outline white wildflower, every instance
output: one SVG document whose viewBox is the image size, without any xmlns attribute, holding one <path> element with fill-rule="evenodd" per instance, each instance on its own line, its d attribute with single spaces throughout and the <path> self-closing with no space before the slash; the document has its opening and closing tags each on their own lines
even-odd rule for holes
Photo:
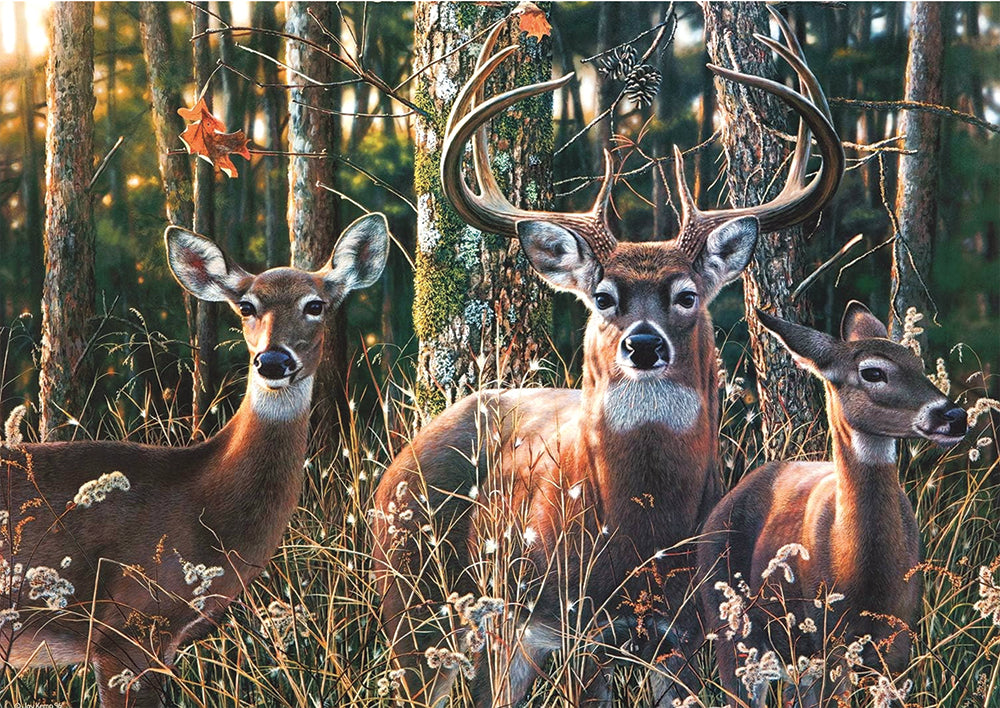
<svg viewBox="0 0 1000 708">
<path fill-rule="evenodd" d="M 806 617 L 802 622 L 798 624 L 799 630 L 807 634 L 811 633 L 815 633 L 817 631 L 817 627 L 814 621 L 811 617 Z"/>
<path fill-rule="evenodd" d="M 261 625 L 264 632 L 275 638 L 282 649 L 286 649 L 292 641 L 297 632 L 301 636 L 306 636 L 308 622 L 314 620 L 315 616 L 302 605 L 297 605 L 293 607 L 288 603 L 278 600 L 274 600 L 267 606 L 267 616 L 261 619 Z"/>
<path fill-rule="evenodd" d="M 993 570 L 987 566 L 981 566 L 979 570 L 979 595 L 981 599 L 974 604 L 974 608 L 978 611 L 983 619 L 990 619 L 995 626 L 1000 626 L 1000 584 L 993 579 Z"/>
<path fill-rule="evenodd" d="M 429 668 L 435 669 L 439 668 L 450 669 L 459 667 L 466 679 L 471 679 L 475 677 L 475 669 L 472 663 L 464 653 L 451 651 L 445 648 L 441 648 L 429 647 L 425 652 L 425 659 Z"/>
<path fill-rule="evenodd" d="M 916 324 L 925 317 L 923 314 L 918 312 L 915 307 L 909 307 L 904 316 L 903 334 L 899 342 L 902 345 L 910 348 L 917 357 L 921 356 L 921 347 L 917 337 L 924 332 L 923 328 Z"/>
<path fill-rule="evenodd" d="M 8 608 L 0 611 L 0 628 L 2 628 L 5 624 L 10 623 L 17 629 L 18 622 L 20 615 L 19 611 L 14 608 Z"/>
<path fill-rule="evenodd" d="M 4 442 L 6 446 L 12 449 L 16 449 L 23 444 L 23 438 L 20 429 L 22 421 L 27 411 L 27 407 L 23 404 L 17 406 L 12 410 L 7 419 L 4 426 Z"/>
<path fill-rule="evenodd" d="M 946 368 L 944 359 L 939 357 L 936 361 L 936 373 L 928 376 L 929 380 L 945 395 L 950 394 L 951 385 L 950 378 Z"/>
<path fill-rule="evenodd" d="M 774 558 L 770 560 L 767 566 L 760 576 L 764 579 L 768 579 L 779 567 L 783 570 L 785 581 L 789 583 L 795 582 L 795 576 L 791 568 L 787 562 L 789 558 L 795 555 L 799 555 L 804 560 L 809 560 L 810 556 L 808 550 L 802 545 L 798 543 L 790 543 L 779 548 Z"/>
<path fill-rule="evenodd" d="M 979 448 L 974 447 L 968 450 L 968 457 L 971 462 L 975 462 L 979 461 L 981 454 Z"/>
<path fill-rule="evenodd" d="M 894 686 L 890 679 L 885 676 L 880 675 L 876 684 L 869 687 L 869 691 L 872 697 L 872 708 L 889 708 L 897 703 L 901 705 L 905 705 L 906 700 L 912 688 L 913 684 L 912 680 L 907 679 L 901 687 Z"/>
<path fill-rule="evenodd" d="M 758 648 L 748 648 L 741 642 L 736 646 L 742 654 L 746 654 L 744 665 L 736 669 L 735 674 L 741 681 L 755 701 L 760 690 L 768 681 L 776 681 L 782 677 L 782 668 L 775 652 L 769 650 L 758 659 Z"/>
<path fill-rule="evenodd" d="M 376 683 L 377 691 L 377 695 L 381 697 L 388 697 L 396 694 L 401 684 L 400 682 L 405 673 L 405 669 L 397 669 L 388 672 L 386 677 L 379 678 Z"/>
<path fill-rule="evenodd" d="M 967 410 L 967 423 L 970 428 L 976 425 L 978 418 L 990 410 L 996 411 L 1000 411 L 1000 401 L 990 398 L 984 397 L 978 399 L 974 405 Z"/>
<path fill-rule="evenodd" d="M 109 678 L 108 683 L 108 687 L 112 689 L 118 688 L 121 694 L 125 694 L 127 691 L 134 692 L 139 690 L 139 683 L 133 671 L 125 667 L 120 673 Z"/>
<path fill-rule="evenodd" d="M 73 501 L 77 507 L 88 508 L 95 503 L 103 502 L 111 491 L 117 489 L 128 492 L 132 486 L 126 476 L 119 471 L 114 471 L 109 473 L 102 474 L 98 479 L 87 482 L 80 487 Z"/>
<path fill-rule="evenodd" d="M 29 598 L 33 600 L 44 599 L 49 609 L 61 609 L 67 606 L 67 598 L 75 592 L 75 588 L 68 580 L 61 578 L 57 570 L 46 566 L 38 566 L 28 569 L 24 576 L 24 581 L 29 585 Z"/>
<path fill-rule="evenodd" d="M 72 562 L 72 558 L 69 556 L 65 556 L 60 563 L 60 568 L 64 569 L 68 568 Z"/>
<path fill-rule="evenodd" d="M 865 645 L 872 641 L 871 635 L 866 634 L 848 645 L 845 654 L 845 661 L 848 667 L 860 666 L 863 665 L 863 653 Z"/>
<path fill-rule="evenodd" d="M 727 621 L 729 628 L 726 632 L 727 639 L 731 639 L 738 633 L 743 637 L 748 636 L 751 629 L 751 622 L 746 612 L 746 607 L 743 597 L 727 583 L 718 580 L 713 587 L 717 590 L 721 591 L 726 599 L 719 606 L 720 619 Z"/>
</svg>

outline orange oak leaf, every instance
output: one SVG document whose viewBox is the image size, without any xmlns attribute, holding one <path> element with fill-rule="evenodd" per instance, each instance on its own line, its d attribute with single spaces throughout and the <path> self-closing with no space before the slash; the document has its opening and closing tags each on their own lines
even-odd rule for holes
<svg viewBox="0 0 1000 708">
<path fill-rule="evenodd" d="M 543 36 L 548 36 L 551 32 L 551 26 L 546 17 L 544 12 L 539 7 L 529 0 L 522 0 L 514 10 L 514 14 L 519 15 L 519 29 L 524 32 L 529 36 L 541 40 Z"/>
<path fill-rule="evenodd" d="M 226 125 L 211 113 L 202 96 L 193 108 L 181 107 L 177 113 L 187 121 L 191 121 L 180 137 L 190 154 L 195 154 L 217 167 L 230 178 L 238 177 L 238 172 L 230 157 L 233 153 L 250 160 L 249 141 L 244 132 L 240 130 L 233 133 L 225 133 Z"/>
</svg>

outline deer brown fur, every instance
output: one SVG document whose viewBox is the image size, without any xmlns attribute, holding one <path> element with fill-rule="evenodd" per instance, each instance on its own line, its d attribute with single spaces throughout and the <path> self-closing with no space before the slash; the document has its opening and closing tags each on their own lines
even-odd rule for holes
<svg viewBox="0 0 1000 708">
<path fill-rule="evenodd" d="M 0 627 L 0 662 L 15 667 L 48 667 L 92 661 L 104 708 L 163 705 L 162 673 L 182 643 L 209 632 L 231 602 L 263 570 L 278 544 L 299 499 L 307 443 L 312 381 L 322 350 L 326 313 L 339 306 L 349 291 L 372 284 L 382 272 L 389 238 L 384 216 L 370 214 L 346 229 L 328 265 L 314 273 L 278 267 L 255 277 L 231 262 L 207 239 L 175 226 L 165 232 L 170 264 L 180 283 L 198 298 L 229 302 L 243 317 L 243 331 L 252 359 L 247 391 L 239 409 L 217 435 L 191 447 L 161 447 L 113 441 L 24 444 L 0 448 L 5 518 L 0 534 L 4 592 L 0 593 L 0 609 L 14 609 L 20 616 Z M 88 505 L 84 486 L 117 471 L 128 480 Z M 68 582 L 47 597 L 28 574 L 58 583 L 41 565 Z M 136 678 L 109 687 L 109 679 L 125 671 Z"/>
<path fill-rule="evenodd" d="M 919 577 L 912 573 L 920 560 L 920 540 L 912 506 L 897 481 L 896 438 L 925 438 L 944 445 L 956 444 L 966 432 L 966 413 L 937 389 L 924 374 L 922 361 L 909 349 L 888 340 L 885 327 L 860 303 L 852 302 L 845 313 L 840 339 L 760 313 L 762 323 L 780 339 L 798 361 L 825 382 L 833 458 L 827 462 L 776 461 L 751 472 L 720 502 L 705 525 L 699 559 L 702 568 L 712 570 L 702 592 L 705 615 L 716 619 L 718 664 L 728 696 L 746 702 L 763 701 L 767 686 L 745 686 L 734 673 L 747 656 L 737 645 L 759 652 L 777 651 L 781 665 L 795 664 L 799 657 L 822 657 L 829 648 L 870 636 L 872 641 L 862 641 L 864 666 L 846 665 L 842 648 L 831 653 L 824 668 L 803 682 L 796 697 L 804 705 L 823 705 L 846 690 L 848 673 L 866 668 L 896 674 L 905 668 L 920 597 Z M 720 622 L 720 607 L 726 600 L 726 585 L 742 595 L 749 625 L 736 615 L 732 624 Z M 794 580 L 767 571 L 773 557 L 789 556 L 787 544 L 801 544 L 809 556 L 787 560 Z M 830 679 L 831 671 L 840 665 L 840 678 Z"/>
</svg>

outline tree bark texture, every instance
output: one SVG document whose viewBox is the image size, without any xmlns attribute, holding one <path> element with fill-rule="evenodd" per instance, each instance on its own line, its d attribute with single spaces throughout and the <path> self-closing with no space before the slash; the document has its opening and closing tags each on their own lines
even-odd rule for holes
<svg viewBox="0 0 1000 708">
<path fill-rule="evenodd" d="M 72 426 L 65 426 L 67 417 L 77 417 L 82 414 L 93 379 L 94 367 L 87 355 L 87 345 L 95 312 L 94 237 L 90 183 L 94 171 L 93 140 L 95 99 L 93 89 L 94 57 L 93 3 L 56 3 L 52 8 L 50 53 L 47 71 L 48 118 L 46 136 L 46 174 L 45 273 L 42 304 L 42 338 L 40 384 L 40 435 L 43 440 L 70 439 L 75 431 Z"/>
<path fill-rule="evenodd" d="M 818 389 L 809 373 L 797 367 L 783 346 L 761 326 L 754 310 L 758 307 L 796 323 L 811 324 L 811 311 L 804 298 L 791 303 L 790 292 L 808 274 L 801 226 L 777 232 L 760 234 L 753 259 L 743 277 L 745 302 L 751 349 L 756 375 L 766 459 L 777 459 L 802 452 L 822 454 L 825 450 L 824 419 L 818 398 Z M 780 172 L 790 148 L 765 128 L 785 129 L 785 113 L 779 100 L 764 92 L 716 78 L 717 108 L 722 117 L 722 141 L 726 156 L 728 197 L 733 207 L 756 205 L 776 197 L 783 181 L 774 177 Z M 753 33 L 769 34 L 768 16 L 762 2 L 733 3 L 705 2 L 703 6 L 709 57 L 715 63 L 744 73 L 778 79 L 768 48 L 753 38 Z"/>
<path fill-rule="evenodd" d="M 459 398 L 483 386 L 520 385 L 549 349 L 547 333 L 551 322 L 551 299 L 516 242 L 467 227 L 441 193 L 439 174 L 444 127 L 456 94 L 471 74 L 481 46 L 481 39 L 436 63 L 416 79 L 415 101 L 429 116 L 416 119 L 415 190 L 418 202 L 414 327 L 419 343 L 417 371 L 417 403 L 425 416 L 434 415 Z M 515 205 L 526 208 L 546 208 L 551 200 L 552 96 L 545 95 L 515 104 L 491 123 L 491 162 L 501 188 Z M 513 2 L 494 8 L 470 3 L 422 2 L 415 5 L 415 66 L 423 67 L 443 57 L 513 9 Z M 511 20 L 511 29 L 498 40 L 498 48 L 516 42 L 522 48 L 501 67 L 485 89 L 489 96 L 515 86 L 546 80 L 551 77 L 551 38 L 536 39 L 525 36 Z"/>
<path fill-rule="evenodd" d="M 899 131 L 906 135 L 905 145 L 906 153 L 900 155 L 895 208 L 898 232 L 893 243 L 890 326 L 890 335 L 898 339 L 902 335 L 904 314 L 909 306 L 927 314 L 932 306 L 924 282 L 930 275 L 937 222 L 937 200 L 938 194 L 940 117 L 924 111 L 904 111 Z M 941 73 L 943 60 L 943 40 L 940 2 L 910 2 L 909 48 L 905 84 L 905 101 L 940 104 L 942 93 Z"/>
<path fill-rule="evenodd" d="M 339 197 L 316 184 L 334 186 L 341 135 L 339 118 L 323 111 L 340 110 L 340 91 L 334 88 L 318 86 L 293 74 L 289 74 L 290 83 L 301 84 L 289 92 L 288 141 L 291 154 L 288 165 L 288 200 L 287 215 L 292 265 L 304 269 L 320 268 L 329 258 L 340 231 Z M 345 317 L 342 309 L 329 317 L 324 344 L 324 356 L 316 375 L 313 422 L 314 437 L 322 447 L 334 450 L 338 441 L 340 417 L 346 414 L 346 350 Z M 332 44 L 330 39 L 316 21 L 308 15 L 309 9 L 335 37 L 340 33 L 339 11 L 333 3 L 288 2 L 286 6 L 286 32 L 324 46 Z M 334 61 L 299 41 L 287 40 L 286 45 L 286 61 L 289 67 L 317 82 L 328 83 L 335 81 Z M 304 154 L 328 153 L 331 157 L 308 157 Z M 341 51 L 334 43 L 332 51 Z"/>
<path fill-rule="evenodd" d="M 196 345 L 194 362 L 193 423 L 196 428 L 200 427 L 204 416 L 210 408 L 215 395 L 217 359 L 219 304 L 199 301 L 197 307 Z M 198 159 L 195 164 L 193 229 L 199 233 L 215 239 L 217 233 L 215 219 L 215 167 L 204 160 Z M 193 61 L 196 90 L 200 93 L 204 88 L 213 69 L 208 35 L 193 42 Z M 208 2 L 199 2 L 191 7 L 193 22 L 192 32 L 196 36 L 208 29 Z M 207 91 L 205 97 L 209 110 L 213 109 L 212 97 Z"/>
<path fill-rule="evenodd" d="M 185 127 L 177 111 L 182 105 L 180 87 L 184 80 L 180 73 L 174 54 L 167 3 L 139 2 L 140 32 L 143 51 L 149 79 L 152 120 L 156 142 L 160 176 L 164 192 L 167 223 L 193 229 L 194 203 L 190 159 L 183 151 L 179 136 Z M 192 352 L 197 352 L 197 329 L 196 316 L 191 296 L 185 291 L 182 295 Z M 198 372 L 194 371 L 193 387 L 196 392 L 199 388 Z"/>
</svg>

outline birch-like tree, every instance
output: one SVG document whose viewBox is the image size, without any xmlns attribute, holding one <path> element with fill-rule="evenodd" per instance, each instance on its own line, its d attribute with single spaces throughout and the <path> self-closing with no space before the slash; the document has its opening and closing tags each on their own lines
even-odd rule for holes
<svg viewBox="0 0 1000 708">
<path fill-rule="evenodd" d="M 415 5 L 415 67 L 430 67 L 416 78 L 414 101 L 427 114 L 416 119 L 415 189 L 418 202 L 418 218 L 414 314 L 414 328 L 419 341 L 417 380 L 418 404 L 425 415 L 435 414 L 462 396 L 482 386 L 519 384 L 547 353 L 551 308 L 549 294 L 535 275 L 517 243 L 466 226 L 443 197 L 439 176 L 444 127 L 457 91 L 471 75 L 482 40 L 480 32 L 514 8 L 511 2 L 498 7 L 470 3 L 422 2 Z M 544 209 L 551 199 L 552 97 L 547 95 L 517 103 L 491 124 L 491 156 L 495 175 L 512 203 L 522 208 Z M 551 37 L 531 38 L 513 26 L 497 45 L 518 44 L 521 48 L 499 72 L 502 79 L 487 86 L 492 92 L 551 78 Z"/>
</svg>

